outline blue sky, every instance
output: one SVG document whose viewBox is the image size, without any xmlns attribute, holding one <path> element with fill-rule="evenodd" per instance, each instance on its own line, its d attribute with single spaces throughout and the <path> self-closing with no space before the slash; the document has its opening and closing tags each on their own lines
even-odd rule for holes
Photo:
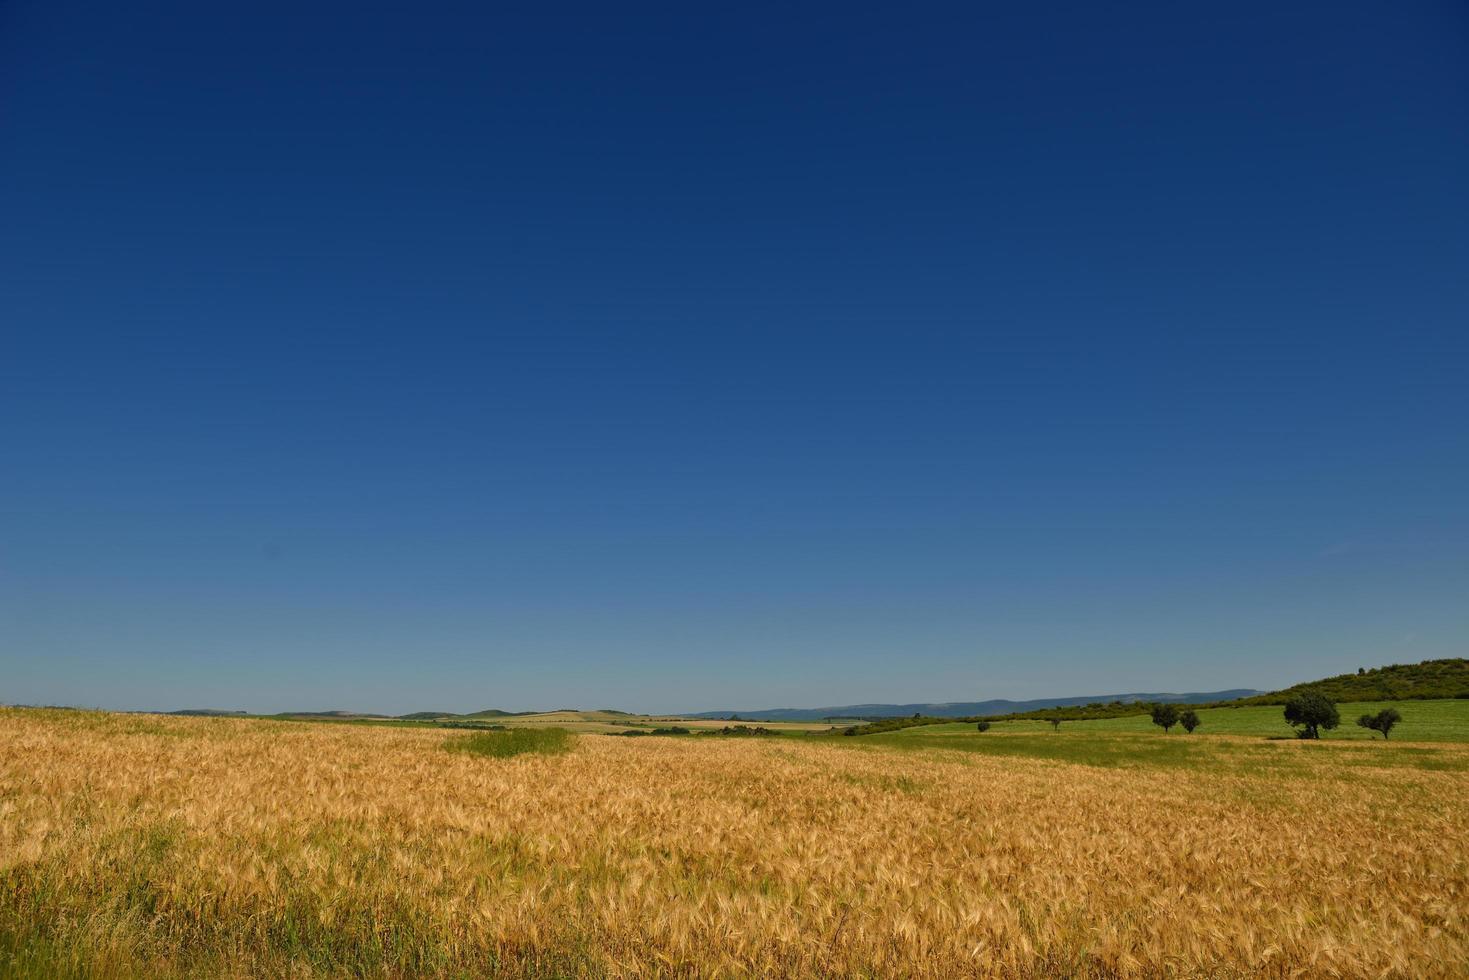
<svg viewBox="0 0 1469 980">
<path fill-rule="evenodd" d="M 987 5 L 504 6 L 479 3 L 13 3 L 0 8 L 0 701 L 170 708 L 457 710 L 575 706 L 655 711 L 1277 686 L 1346 669 L 1469 652 L 1469 14 L 1460 2 Z"/>
</svg>

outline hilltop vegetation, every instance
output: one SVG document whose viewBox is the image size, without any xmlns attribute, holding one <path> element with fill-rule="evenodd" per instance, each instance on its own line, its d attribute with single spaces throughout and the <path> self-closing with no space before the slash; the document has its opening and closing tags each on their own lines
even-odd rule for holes
<svg viewBox="0 0 1469 980">
<path fill-rule="evenodd" d="M 1284 690 L 1240 699 L 1240 704 L 1283 704 L 1292 697 L 1312 690 L 1334 701 L 1391 701 L 1469 698 L 1469 659 L 1450 658 L 1424 661 L 1414 664 L 1395 664 L 1374 668 L 1361 668 L 1356 672 L 1295 685 Z"/>
</svg>

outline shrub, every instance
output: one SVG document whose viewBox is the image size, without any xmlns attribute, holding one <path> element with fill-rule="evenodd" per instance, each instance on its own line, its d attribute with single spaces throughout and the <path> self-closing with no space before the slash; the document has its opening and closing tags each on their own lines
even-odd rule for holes
<svg viewBox="0 0 1469 980">
<path fill-rule="evenodd" d="M 1202 721 L 1194 710 L 1190 709 L 1184 711 L 1179 717 L 1179 722 L 1190 735 L 1194 730 L 1202 724 Z"/>
<path fill-rule="evenodd" d="M 1400 714 L 1395 708 L 1385 708 L 1375 715 L 1365 714 L 1358 719 L 1357 724 L 1364 728 L 1381 732 L 1387 741 L 1390 730 L 1403 719 Z"/>
<path fill-rule="evenodd" d="M 1335 729 L 1339 723 L 1339 715 L 1335 704 L 1325 696 L 1315 691 L 1307 691 L 1292 697 L 1284 707 L 1284 718 L 1289 724 L 1300 729 L 1299 736 L 1304 739 L 1320 739 L 1320 729 Z"/>
<path fill-rule="evenodd" d="M 526 727 L 493 731 L 487 731 L 450 739 L 443 744 L 446 750 L 480 756 L 507 757 L 526 753 L 547 754 L 559 754 L 570 750 L 573 737 L 569 731 L 559 728 L 534 728 Z"/>
<path fill-rule="evenodd" d="M 989 730 L 991 726 L 990 722 L 984 721 L 977 722 L 976 728 L 978 732 L 984 732 Z"/>
<path fill-rule="evenodd" d="M 1153 707 L 1151 713 L 1152 722 L 1156 725 L 1163 727 L 1166 733 L 1180 720 L 1179 711 L 1176 705 L 1169 703 L 1167 704 L 1158 704 Z"/>
<path fill-rule="evenodd" d="M 853 726 L 844 730 L 844 734 L 859 735 L 882 734 L 918 726 L 952 722 L 957 720 L 964 721 L 976 721 L 976 718 L 963 719 L 922 717 L 922 718 L 888 717 L 875 720 L 859 726 Z"/>
</svg>

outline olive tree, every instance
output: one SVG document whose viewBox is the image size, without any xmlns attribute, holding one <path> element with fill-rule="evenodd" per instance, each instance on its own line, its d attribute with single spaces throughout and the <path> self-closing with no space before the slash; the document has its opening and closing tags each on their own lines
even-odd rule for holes
<svg viewBox="0 0 1469 980">
<path fill-rule="evenodd" d="M 1320 739 L 1320 729 L 1331 730 L 1339 725 L 1339 714 L 1334 703 L 1322 694 L 1314 691 L 1308 691 L 1291 698 L 1286 704 L 1284 710 L 1284 718 L 1291 725 L 1299 729 L 1299 737 L 1305 739 Z"/>
<path fill-rule="evenodd" d="M 1151 713 L 1152 722 L 1156 725 L 1163 727 L 1166 733 L 1175 725 L 1179 723 L 1180 719 L 1179 709 L 1174 703 L 1154 704 Z"/>
<path fill-rule="evenodd" d="M 1357 724 L 1364 728 L 1381 732 L 1387 741 L 1390 730 L 1403 719 L 1400 714 L 1395 708 L 1385 708 L 1375 715 L 1365 714 L 1358 719 Z"/>
</svg>

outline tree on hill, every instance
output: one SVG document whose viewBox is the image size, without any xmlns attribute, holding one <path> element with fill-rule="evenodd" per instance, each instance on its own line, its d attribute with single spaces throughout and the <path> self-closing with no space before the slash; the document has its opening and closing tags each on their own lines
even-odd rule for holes
<svg viewBox="0 0 1469 980">
<path fill-rule="evenodd" d="M 1365 714 L 1358 719 L 1357 724 L 1364 728 L 1381 732 L 1387 741 L 1390 730 L 1403 719 L 1400 714 L 1395 708 L 1385 708 L 1375 715 Z"/>
<path fill-rule="evenodd" d="M 1164 728 L 1166 734 L 1173 726 L 1179 723 L 1180 719 L 1179 709 L 1174 703 L 1155 704 L 1151 711 L 1151 717 L 1154 724 Z"/>
<path fill-rule="evenodd" d="M 1179 722 L 1190 735 L 1195 729 L 1201 725 L 1201 720 L 1194 710 L 1190 709 L 1183 712 L 1179 717 Z"/>
<path fill-rule="evenodd" d="M 1300 729 L 1299 736 L 1304 739 L 1320 739 L 1320 729 L 1335 729 L 1339 723 L 1339 714 L 1335 705 L 1331 700 L 1318 692 L 1308 691 L 1292 697 L 1286 704 L 1284 710 L 1284 718 L 1291 725 Z"/>
<path fill-rule="evenodd" d="M 989 730 L 991 726 L 991 723 L 987 721 L 979 721 L 976 726 L 978 732 L 984 732 Z"/>
<path fill-rule="evenodd" d="M 1358 668 L 1355 672 L 1303 683 L 1283 690 L 1241 699 L 1240 704 L 1283 704 L 1296 695 L 1315 690 L 1334 702 L 1418 700 L 1452 698 L 1469 688 L 1469 658 L 1447 658 L 1411 664 L 1392 664 L 1374 668 Z"/>
</svg>

